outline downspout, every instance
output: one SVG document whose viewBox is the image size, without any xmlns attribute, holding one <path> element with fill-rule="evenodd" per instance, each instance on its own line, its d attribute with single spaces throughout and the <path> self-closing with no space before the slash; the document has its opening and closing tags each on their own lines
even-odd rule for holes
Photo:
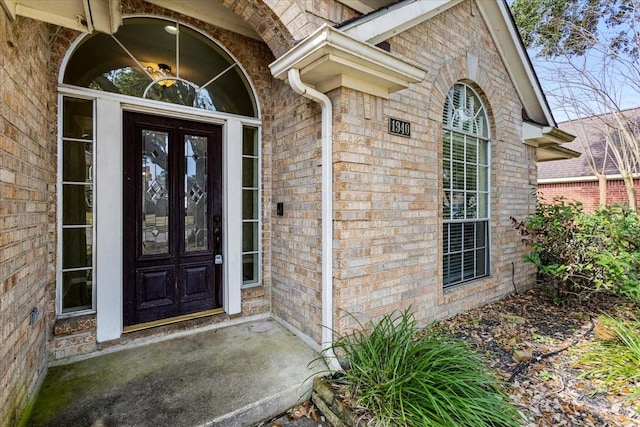
<svg viewBox="0 0 640 427">
<path fill-rule="evenodd" d="M 332 154 L 333 150 L 332 121 L 332 103 L 326 95 L 306 85 L 301 80 L 299 70 L 291 67 L 288 71 L 288 83 L 296 93 L 314 101 L 321 105 L 321 138 L 322 152 L 321 159 L 322 209 L 321 213 L 322 229 L 322 280 L 322 352 L 328 365 L 331 370 L 338 370 L 342 369 L 332 349 L 333 341 L 333 202 L 333 175 Z"/>
</svg>

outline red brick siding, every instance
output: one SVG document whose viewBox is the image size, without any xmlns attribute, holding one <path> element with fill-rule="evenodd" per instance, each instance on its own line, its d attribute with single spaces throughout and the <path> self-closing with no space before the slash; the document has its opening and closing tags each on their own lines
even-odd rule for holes
<svg viewBox="0 0 640 427">
<path fill-rule="evenodd" d="M 580 182 L 573 182 L 546 184 L 538 184 L 538 192 L 541 199 L 549 202 L 558 197 L 562 197 L 568 201 L 574 201 L 583 203 L 585 212 L 592 212 L 599 206 L 599 185 L 597 181 L 582 181 Z M 626 188 L 624 182 L 620 178 L 615 180 L 608 180 L 607 185 L 607 197 L 606 204 L 611 205 L 616 203 L 628 205 L 628 198 Z M 640 197 L 640 179 L 634 179 L 634 185 L 636 192 L 636 198 Z"/>
</svg>

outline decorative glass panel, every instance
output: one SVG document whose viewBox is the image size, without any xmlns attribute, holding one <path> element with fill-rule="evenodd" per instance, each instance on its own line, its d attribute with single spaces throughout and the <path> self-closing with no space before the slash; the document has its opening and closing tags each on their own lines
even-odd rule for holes
<svg viewBox="0 0 640 427">
<path fill-rule="evenodd" d="M 169 253 L 169 181 L 168 160 L 169 144 L 169 135 L 165 132 L 142 130 L 143 139 L 142 168 L 142 183 L 141 188 L 142 198 L 142 254 L 148 255 Z"/>
<path fill-rule="evenodd" d="M 185 161 L 185 175 L 184 180 L 185 186 L 184 193 L 186 210 L 184 219 L 185 239 L 184 246 L 186 252 L 204 250 L 208 249 L 207 208 L 208 180 L 207 176 L 208 152 L 208 138 L 200 136 L 186 135 L 184 143 Z"/>
<path fill-rule="evenodd" d="M 160 18 L 125 18 L 117 33 L 112 35 L 96 32 L 84 38 L 72 55 L 65 70 L 64 83 L 126 95 L 151 99 L 207 110 L 225 112 L 257 118 L 257 109 L 248 80 L 234 59 L 214 42 L 203 35 L 179 23 L 161 19 Z"/>
</svg>

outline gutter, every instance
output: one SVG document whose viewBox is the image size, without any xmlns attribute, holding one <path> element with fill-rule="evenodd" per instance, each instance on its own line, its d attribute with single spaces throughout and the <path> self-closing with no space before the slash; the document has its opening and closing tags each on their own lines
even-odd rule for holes
<svg viewBox="0 0 640 427">
<path fill-rule="evenodd" d="M 322 168 L 321 180 L 322 188 L 322 212 L 321 216 L 322 226 L 322 347 L 322 353 L 328 365 L 331 370 L 342 370 L 332 347 L 333 343 L 333 216 L 333 154 L 332 103 L 326 95 L 306 85 L 301 81 L 299 68 L 290 68 L 288 72 L 288 83 L 296 93 L 314 101 L 321 105 L 322 117 L 321 122 Z"/>
</svg>

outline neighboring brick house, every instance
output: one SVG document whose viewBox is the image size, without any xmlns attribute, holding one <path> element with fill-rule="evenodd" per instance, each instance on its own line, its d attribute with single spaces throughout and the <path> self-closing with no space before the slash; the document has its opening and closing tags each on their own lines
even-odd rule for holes
<svg viewBox="0 0 640 427">
<path fill-rule="evenodd" d="M 525 251 L 508 218 L 527 216 L 535 207 L 536 160 L 572 157 L 577 153 L 559 146 L 573 137 L 557 129 L 504 0 L 399 1 L 375 0 L 63 0 L 0 0 L 0 193 L 0 323 L 2 330 L 0 382 L 0 425 L 12 425 L 37 388 L 52 360 L 94 353 L 154 335 L 164 335 L 181 330 L 273 316 L 320 349 L 331 343 L 331 330 L 342 332 L 353 325 L 344 312 L 377 318 L 396 309 L 411 307 L 422 325 L 496 299 L 533 282 L 534 269 L 521 261 Z"/>
<path fill-rule="evenodd" d="M 578 202 L 582 203 L 586 212 L 592 212 L 600 205 L 600 190 L 598 178 L 593 172 L 590 166 L 590 158 L 586 147 L 589 147 L 596 168 L 606 176 L 606 204 L 611 205 L 616 203 L 628 205 L 628 197 L 626 187 L 611 151 L 607 150 L 603 131 L 608 127 L 604 124 L 613 122 L 605 116 L 595 116 L 559 123 L 558 128 L 577 136 L 574 140 L 564 145 L 567 148 L 583 153 L 580 157 L 550 162 L 539 162 L 538 167 L 538 192 L 542 200 L 550 202 L 557 198 L 562 198 L 568 202 Z M 640 108 L 622 110 L 620 114 L 636 125 L 636 129 L 640 129 Z M 637 199 L 640 196 L 640 168 L 634 178 Z"/>
</svg>

